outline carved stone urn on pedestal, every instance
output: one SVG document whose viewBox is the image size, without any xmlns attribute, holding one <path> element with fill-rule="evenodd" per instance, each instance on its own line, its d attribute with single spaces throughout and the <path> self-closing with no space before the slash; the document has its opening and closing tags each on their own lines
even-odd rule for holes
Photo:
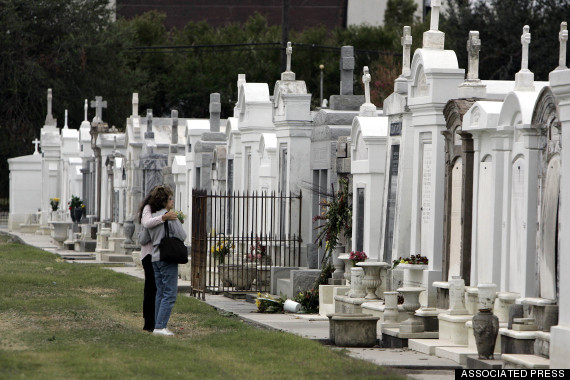
<svg viewBox="0 0 570 380">
<path fill-rule="evenodd" d="M 481 284 L 478 286 L 479 292 L 479 313 L 473 317 L 472 321 L 473 325 L 473 332 L 479 357 L 479 359 L 494 359 L 493 355 L 499 328 L 499 318 L 492 312 L 496 291 L 496 285 L 492 284 Z"/>
</svg>

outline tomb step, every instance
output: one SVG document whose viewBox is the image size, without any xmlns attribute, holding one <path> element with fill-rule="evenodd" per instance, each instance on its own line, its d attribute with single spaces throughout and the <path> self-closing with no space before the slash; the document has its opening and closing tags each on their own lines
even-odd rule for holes
<svg viewBox="0 0 570 380">
<path fill-rule="evenodd" d="M 102 254 L 101 257 L 102 261 L 106 262 L 117 263 L 127 263 L 132 262 L 132 256 L 123 255 L 119 254 Z"/>
<path fill-rule="evenodd" d="M 549 332 L 545 332 L 539 331 L 541 332 L 537 332 L 537 337 L 534 343 L 534 354 L 545 358 L 549 358 L 550 335 L 550 333 Z"/>
<path fill-rule="evenodd" d="M 550 360 L 546 358 L 540 356 L 528 354 L 503 354 L 501 358 L 504 363 L 503 369 L 550 369 Z"/>
<path fill-rule="evenodd" d="M 412 350 L 422 353 L 430 355 L 435 355 L 435 351 L 437 347 L 463 347 L 452 342 L 440 339 L 408 339 L 408 347 Z"/>
</svg>

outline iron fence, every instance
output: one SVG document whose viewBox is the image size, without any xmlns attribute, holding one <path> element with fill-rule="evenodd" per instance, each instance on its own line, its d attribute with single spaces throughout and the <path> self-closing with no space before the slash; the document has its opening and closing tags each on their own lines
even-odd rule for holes
<svg viewBox="0 0 570 380">
<path fill-rule="evenodd" d="M 301 206 L 302 194 L 297 195 L 276 193 L 208 193 L 202 190 L 194 190 L 192 200 L 192 244 L 191 265 L 192 273 L 191 280 L 194 293 L 203 297 L 204 292 L 226 292 L 269 291 L 271 286 L 271 268 L 276 266 L 287 267 L 300 267 L 301 225 Z"/>
</svg>

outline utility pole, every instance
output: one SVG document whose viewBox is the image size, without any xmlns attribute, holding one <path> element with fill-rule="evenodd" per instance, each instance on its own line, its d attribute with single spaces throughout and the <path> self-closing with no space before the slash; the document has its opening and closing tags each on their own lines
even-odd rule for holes
<svg viewBox="0 0 570 380">
<path fill-rule="evenodd" d="M 289 40 L 289 0 L 282 0 L 282 6 L 283 4 L 282 13 L 282 38 L 281 45 L 282 43 L 281 60 L 281 72 L 284 72 L 286 69 L 287 61 L 287 57 L 286 53 L 287 43 Z"/>
</svg>

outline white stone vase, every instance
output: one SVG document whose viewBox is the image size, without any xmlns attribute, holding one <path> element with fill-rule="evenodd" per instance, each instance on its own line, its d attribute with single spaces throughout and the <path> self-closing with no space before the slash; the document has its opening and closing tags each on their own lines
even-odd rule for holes
<svg viewBox="0 0 570 380">
<path fill-rule="evenodd" d="M 478 284 L 478 310 L 487 310 L 492 312 L 494 307 L 495 297 L 496 299 L 497 286 L 494 284 Z"/>
</svg>

